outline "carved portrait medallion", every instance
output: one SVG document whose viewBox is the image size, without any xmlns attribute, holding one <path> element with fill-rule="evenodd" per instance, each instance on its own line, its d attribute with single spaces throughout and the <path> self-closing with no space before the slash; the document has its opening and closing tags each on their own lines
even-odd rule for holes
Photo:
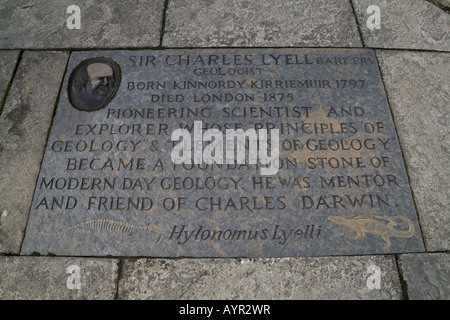
<svg viewBox="0 0 450 320">
<path fill-rule="evenodd" d="M 113 99 L 119 88 L 121 80 L 121 71 L 120 67 L 116 62 L 109 58 L 103 57 L 97 57 L 82 61 L 73 71 L 69 79 L 68 91 L 70 103 L 77 109 L 85 111 L 93 111 L 98 110 L 104 107 Z"/>
</svg>

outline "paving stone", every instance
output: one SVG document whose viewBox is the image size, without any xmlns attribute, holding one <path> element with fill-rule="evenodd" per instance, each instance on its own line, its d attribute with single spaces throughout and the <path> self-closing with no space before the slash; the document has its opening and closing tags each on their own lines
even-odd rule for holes
<svg viewBox="0 0 450 320">
<path fill-rule="evenodd" d="M 171 0 L 168 7 L 163 46 L 280 46 L 361 47 L 361 42 L 350 3 L 346 0 L 332 1 L 320 0 L 316 1 L 292 0 L 277 2 L 241 0 L 203 0 L 187 1 Z"/>
<path fill-rule="evenodd" d="M 3 101 L 4 95 L 7 89 L 14 71 L 20 51 L 0 51 L 0 101 Z M 0 113 L 2 111 L 0 106 Z"/>
<path fill-rule="evenodd" d="M 430 2 L 435 3 L 443 8 L 448 9 L 450 9 L 450 0 L 430 0 Z"/>
<path fill-rule="evenodd" d="M 0 174 L 0 252 L 9 253 L 19 253 L 36 181 L 40 166 L 58 92 L 68 58 L 68 54 L 64 52 L 43 52 L 36 51 L 24 53 L 18 70 L 8 95 L 0 120 Z"/>
<path fill-rule="evenodd" d="M 400 263 L 403 273 L 403 277 L 407 284 L 407 287 L 409 299 L 416 300 L 450 300 L 450 254 L 446 253 L 427 253 L 425 254 L 405 254 L 400 256 Z"/>
<path fill-rule="evenodd" d="M 164 0 L 147 1 L 143 0 L 105 1 L 82 0 L 75 2 L 71 0 L 19 0 L 2 1 L 2 7 L 0 11 L 0 48 L 35 48 L 39 49 L 60 48 L 94 48 L 98 47 L 105 48 L 155 46 L 159 45 L 164 4 Z M 67 12 L 67 8 L 75 3 L 80 9 L 81 29 L 68 29 L 67 20 L 73 15 L 72 11 Z"/>
<path fill-rule="evenodd" d="M 352 0 L 354 4 L 355 9 L 359 22 L 365 45 L 369 47 L 384 48 L 421 49 L 445 51 L 450 51 L 450 15 L 431 3 L 421 0 L 412 0 L 408 1 L 398 0 Z M 379 7 L 381 12 L 380 21 L 380 29 L 376 29 L 370 30 L 367 26 L 367 21 L 373 13 L 367 13 L 367 8 L 373 4 Z"/>
<path fill-rule="evenodd" d="M 49 299 L 53 300 L 96 299 L 106 300 L 113 299 L 117 290 L 118 266 L 118 260 L 114 259 L 61 258 L 53 257 L 0 257 L 0 299 L 5 300 L 9 299 L 20 300 L 24 299 L 29 300 L 45 300 Z"/>
<path fill-rule="evenodd" d="M 398 132 L 407 165 L 410 181 L 417 207 L 427 250 L 432 251 L 450 250 L 450 218 L 448 211 L 450 204 L 450 169 L 448 162 L 450 155 L 450 99 L 450 71 L 448 67 L 450 63 L 450 53 L 406 52 L 378 51 L 377 53 Z"/>
<path fill-rule="evenodd" d="M 123 265 L 122 276 L 119 282 L 119 299 L 282 299 L 401 299 L 402 295 L 394 256 L 354 256 L 350 257 L 295 258 L 247 259 L 184 259 L 178 260 L 150 259 L 126 260 Z M 380 289 L 373 288 L 373 279 L 380 274 Z M 368 270 L 372 265 L 375 269 Z"/>
</svg>

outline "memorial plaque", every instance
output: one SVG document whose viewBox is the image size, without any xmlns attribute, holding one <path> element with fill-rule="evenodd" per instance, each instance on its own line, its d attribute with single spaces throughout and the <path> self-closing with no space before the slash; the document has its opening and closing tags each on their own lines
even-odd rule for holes
<svg viewBox="0 0 450 320">
<path fill-rule="evenodd" d="M 92 256 L 211 257 L 269 257 L 391 253 L 424 251 L 424 247 L 398 140 L 387 102 L 374 51 L 363 49 L 184 49 L 182 50 L 73 52 L 70 59 L 36 187 L 21 253 Z"/>
</svg>

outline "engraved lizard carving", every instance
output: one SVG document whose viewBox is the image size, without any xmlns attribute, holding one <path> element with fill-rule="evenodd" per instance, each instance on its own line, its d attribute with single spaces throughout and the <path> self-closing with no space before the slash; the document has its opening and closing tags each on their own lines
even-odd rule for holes
<svg viewBox="0 0 450 320">
<path fill-rule="evenodd" d="M 356 235 L 353 239 L 360 239 L 364 238 L 366 233 L 372 234 L 380 237 L 387 243 L 382 246 L 386 249 L 391 246 L 390 237 L 411 238 L 414 234 L 414 227 L 412 223 L 408 218 L 400 216 L 386 217 L 374 216 L 380 220 L 379 220 L 362 216 L 356 216 L 352 218 L 347 218 L 340 216 L 329 216 L 327 219 L 341 226 L 347 227 L 356 233 Z M 399 224 L 396 221 L 400 220 L 404 222 L 408 225 L 408 230 L 401 230 L 393 228 Z M 387 223 L 381 220 L 388 220 Z"/>
</svg>

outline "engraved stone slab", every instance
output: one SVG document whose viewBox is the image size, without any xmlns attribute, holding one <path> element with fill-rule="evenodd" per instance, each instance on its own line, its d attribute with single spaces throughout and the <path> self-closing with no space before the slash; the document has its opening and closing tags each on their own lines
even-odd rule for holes
<svg viewBox="0 0 450 320">
<path fill-rule="evenodd" d="M 77 52 L 71 55 L 36 189 L 21 254 L 94 255 L 175 257 L 267 257 L 389 253 L 424 251 L 422 239 L 400 149 L 373 50 L 355 49 L 218 49 L 206 50 L 121 51 Z M 250 140 L 244 144 L 226 143 L 227 137 L 243 132 L 261 137 L 256 146 Z M 70 92 L 87 97 L 89 106 L 96 95 L 100 103 L 93 110 L 81 109 Z M 175 164 L 173 154 L 186 157 L 185 163 Z M 239 154 L 246 156 L 244 164 L 237 163 Z M 80 67 L 90 60 L 99 65 Z M 192 143 L 195 138 L 201 138 L 202 143 Z"/>
</svg>

